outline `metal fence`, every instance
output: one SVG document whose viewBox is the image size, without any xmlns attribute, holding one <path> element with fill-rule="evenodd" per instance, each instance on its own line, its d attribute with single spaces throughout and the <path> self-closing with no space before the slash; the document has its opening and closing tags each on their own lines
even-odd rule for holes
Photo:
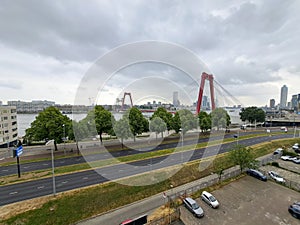
<svg viewBox="0 0 300 225">
<path fill-rule="evenodd" d="M 300 183 L 298 182 L 292 181 L 288 179 L 284 178 L 285 182 L 283 183 L 276 182 L 278 183 L 291 189 L 298 191 L 300 191 Z M 273 179 L 269 176 L 267 171 L 259 170 L 262 173 L 266 176 L 267 176 L 269 180 L 271 180 Z M 275 182 L 277 181 L 273 181 Z"/>
<path fill-rule="evenodd" d="M 166 215 L 163 217 L 155 220 L 149 221 L 148 220 L 147 225 L 165 225 L 170 224 L 174 221 L 176 221 L 180 219 L 180 210 L 178 207 L 176 210 L 168 215 Z"/>
</svg>

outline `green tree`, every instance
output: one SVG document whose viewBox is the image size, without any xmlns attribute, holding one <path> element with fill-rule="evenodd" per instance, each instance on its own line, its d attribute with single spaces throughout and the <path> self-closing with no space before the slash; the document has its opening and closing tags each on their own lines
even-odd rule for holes
<svg viewBox="0 0 300 225">
<path fill-rule="evenodd" d="M 31 124 L 30 128 L 26 129 L 26 135 L 25 133 L 26 140 L 30 141 L 28 142 L 35 141 L 41 141 L 52 140 L 53 138 L 54 142 L 55 150 L 57 150 L 57 143 L 61 143 L 63 141 L 64 135 L 64 128 L 66 132 L 65 134 L 69 133 L 69 130 L 73 129 L 72 128 L 72 121 L 66 116 L 61 113 L 56 107 L 52 106 L 51 106 L 40 112 L 33 122 Z"/>
<path fill-rule="evenodd" d="M 151 120 L 156 117 L 158 117 L 162 119 L 165 123 L 167 128 L 166 128 L 168 131 L 172 129 L 172 114 L 165 109 L 166 108 L 160 107 L 153 113 L 153 114 L 150 119 Z"/>
<path fill-rule="evenodd" d="M 132 107 L 129 111 L 128 115 L 130 127 L 132 133 L 134 137 L 134 142 L 136 139 L 136 135 L 141 134 L 144 132 L 149 130 L 148 124 L 149 126 L 149 124 L 147 120 L 143 115 L 139 109 L 135 107 Z"/>
<path fill-rule="evenodd" d="M 154 117 L 150 122 L 150 129 L 151 131 L 156 133 L 156 138 L 157 140 L 157 136 L 160 132 L 161 134 L 163 139 L 163 133 L 167 128 L 167 126 L 163 119 L 162 119 L 159 117 Z"/>
<path fill-rule="evenodd" d="M 90 134 L 92 134 L 93 128 L 97 128 L 96 129 L 97 134 L 100 136 L 100 142 L 103 143 L 102 134 L 105 133 L 109 134 L 113 134 L 113 127 L 115 120 L 114 116 L 109 111 L 105 110 L 102 106 L 96 105 L 93 110 L 90 111 L 84 121 L 87 125 L 89 135 Z"/>
<path fill-rule="evenodd" d="M 211 115 L 212 127 L 217 127 L 217 130 L 221 129 L 219 128 L 224 128 L 230 125 L 231 121 L 230 122 L 230 117 L 227 112 L 227 111 L 222 108 L 217 108 L 211 112 L 210 115 Z"/>
<path fill-rule="evenodd" d="M 117 121 L 116 121 L 113 128 L 115 133 L 117 137 L 121 139 L 122 150 L 124 146 L 124 138 L 125 140 L 131 137 L 133 137 L 133 135 L 130 128 L 129 121 L 127 117 L 124 117 Z"/>
<path fill-rule="evenodd" d="M 177 111 L 172 119 L 172 127 L 177 134 L 178 134 L 181 128 L 181 123 L 180 116 L 178 112 L 179 111 Z"/>
<path fill-rule="evenodd" d="M 232 162 L 236 165 L 239 165 L 242 173 L 245 168 L 251 168 L 256 167 L 256 162 L 254 157 L 251 151 L 251 148 L 247 148 L 246 146 L 240 145 L 236 145 L 229 153 L 229 157 Z"/>
<path fill-rule="evenodd" d="M 198 119 L 200 128 L 202 131 L 203 132 L 207 132 L 210 128 L 211 130 L 211 120 L 210 115 L 205 112 L 206 111 L 201 111 L 198 115 Z"/>
<path fill-rule="evenodd" d="M 254 106 L 246 108 L 242 108 L 241 112 L 240 113 L 240 119 L 243 121 L 249 121 L 250 123 L 259 122 L 265 122 L 265 116 L 266 118 L 265 112 L 261 109 Z"/>
<path fill-rule="evenodd" d="M 178 111 L 180 117 L 181 125 L 181 129 L 184 135 L 187 131 L 197 128 L 198 124 L 198 121 L 194 114 L 190 111 L 186 109 L 183 109 Z"/>
</svg>

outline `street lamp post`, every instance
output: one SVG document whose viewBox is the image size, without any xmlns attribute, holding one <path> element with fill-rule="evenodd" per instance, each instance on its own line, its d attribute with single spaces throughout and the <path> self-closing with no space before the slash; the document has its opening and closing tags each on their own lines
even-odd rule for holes
<svg viewBox="0 0 300 225">
<path fill-rule="evenodd" d="M 184 143 L 183 136 L 183 130 L 181 127 L 179 130 L 181 134 L 181 149 L 182 147 L 181 152 L 181 163 L 183 163 L 183 141 Z"/>
<path fill-rule="evenodd" d="M 238 133 L 234 135 L 234 137 L 236 140 L 236 145 L 238 145 L 239 134 L 239 130 Z"/>
<path fill-rule="evenodd" d="M 64 138 L 63 136 L 64 146 L 64 155 L 66 155 L 65 141 L 66 137 L 65 136 L 65 124 L 63 124 L 63 134 Z"/>
<path fill-rule="evenodd" d="M 51 159 L 52 163 L 52 173 L 53 189 L 53 193 L 54 197 L 56 195 L 56 191 L 55 178 L 54 164 L 54 160 L 53 147 L 51 147 L 51 157 L 52 161 Z M 54 145 L 54 140 L 50 140 L 45 144 L 46 146 L 51 144 Z"/>
</svg>

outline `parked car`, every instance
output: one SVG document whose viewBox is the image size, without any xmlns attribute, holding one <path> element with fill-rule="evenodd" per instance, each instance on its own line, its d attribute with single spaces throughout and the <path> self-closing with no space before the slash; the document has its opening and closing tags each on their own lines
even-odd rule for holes
<svg viewBox="0 0 300 225">
<path fill-rule="evenodd" d="M 281 148 L 276 149 L 273 153 L 273 155 L 278 155 L 278 154 L 282 155 L 283 151 L 283 149 Z"/>
<path fill-rule="evenodd" d="M 298 204 L 299 203 L 295 203 L 291 205 L 290 205 L 288 209 L 289 213 L 294 217 L 300 219 L 300 203 Z"/>
<path fill-rule="evenodd" d="M 246 172 L 247 174 L 256 178 L 263 181 L 267 181 L 267 177 L 260 172 L 256 170 L 252 169 L 248 169 Z"/>
<path fill-rule="evenodd" d="M 281 156 L 281 159 L 285 161 L 291 161 L 296 158 L 296 157 L 285 155 L 287 156 Z"/>
<path fill-rule="evenodd" d="M 273 171 L 269 171 L 268 173 L 271 178 L 273 179 L 277 182 L 281 183 L 285 183 L 285 181 L 283 177 L 282 177 L 277 173 Z"/>
<path fill-rule="evenodd" d="M 192 213 L 193 213 L 194 216 L 198 217 L 202 217 L 204 216 L 204 212 L 202 208 L 199 206 L 195 200 L 189 197 L 188 197 L 184 199 L 183 202 L 186 208 Z"/>
<path fill-rule="evenodd" d="M 292 161 L 297 164 L 300 164 L 300 158 L 295 157 Z"/>
<path fill-rule="evenodd" d="M 292 149 L 297 150 L 299 149 L 299 145 L 300 144 L 296 143 L 292 146 Z"/>
<path fill-rule="evenodd" d="M 201 195 L 201 199 L 213 208 L 217 208 L 219 207 L 219 203 L 215 197 L 213 195 L 206 191 L 203 191 Z"/>
</svg>

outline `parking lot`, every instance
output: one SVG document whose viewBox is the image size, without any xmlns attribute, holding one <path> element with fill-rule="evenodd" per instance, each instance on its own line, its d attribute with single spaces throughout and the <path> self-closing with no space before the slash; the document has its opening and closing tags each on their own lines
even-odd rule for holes
<svg viewBox="0 0 300 225">
<path fill-rule="evenodd" d="M 217 209 L 213 209 L 199 199 L 195 199 L 203 209 L 205 214 L 204 218 L 196 218 L 183 206 L 181 206 L 181 218 L 185 225 L 189 225 L 200 224 L 217 225 L 221 224 L 226 225 L 228 224 L 251 225 L 255 224 L 260 225 L 278 224 L 283 225 L 299 225 L 300 221 L 291 216 L 288 211 L 288 206 L 295 201 L 300 201 L 300 196 L 299 192 L 294 191 L 271 181 L 263 182 L 252 177 L 246 176 L 236 181 L 231 183 L 213 192 L 214 195 L 220 203 L 220 207 Z"/>
</svg>

